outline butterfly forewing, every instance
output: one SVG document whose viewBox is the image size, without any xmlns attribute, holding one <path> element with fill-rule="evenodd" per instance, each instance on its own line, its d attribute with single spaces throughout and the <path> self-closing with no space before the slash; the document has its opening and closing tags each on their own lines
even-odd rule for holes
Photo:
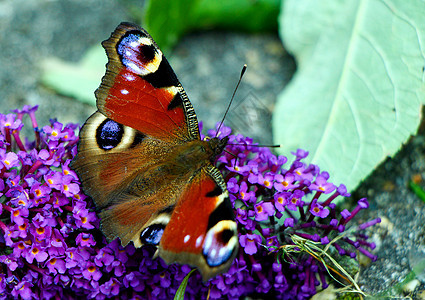
<svg viewBox="0 0 425 300">
<path fill-rule="evenodd" d="M 102 43 L 108 55 L 107 71 L 96 93 L 98 110 L 106 116 L 121 124 L 129 126 L 146 134 L 174 142 L 178 140 L 186 141 L 199 138 L 199 132 L 197 120 L 192 106 L 185 92 L 168 62 L 149 34 L 144 30 L 137 26 L 122 22 L 108 39 Z"/>
</svg>

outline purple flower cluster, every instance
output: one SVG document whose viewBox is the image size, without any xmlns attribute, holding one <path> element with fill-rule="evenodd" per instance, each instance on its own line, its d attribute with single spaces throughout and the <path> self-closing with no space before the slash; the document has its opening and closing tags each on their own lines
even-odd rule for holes
<svg viewBox="0 0 425 300">
<path fill-rule="evenodd" d="M 159 258 L 152 259 L 155 249 L 148 246 L 136 250 L 131 244 L 124 248 L 116 240 L 108 244 L 99 229 L 99 220 L 95 213 L 92 201 L 81 193 L 78 178 L 68 165 L 76 154 L 78 138 L 75 133 L 77 126 L 72 124 L 64 125 L 53 120 L 50 125 L 39 129 L 35 115 L 36 107 L 24 106 L 23 110 L 15 110 L 13 114 L 0 115 L 0 299 L 19 298 L 25 299 L 74 298 L 80 297 L 101 299 L 115 297 L 121 298 L 168 299 L 173 297 L 184 278 L 192 270 L 189 266 L 173 264 L 168 266 Z M 376 258 L 367 250 L 375 247 L 367 241 L 367 236 L 357 231 L 334 242 L 333 238 L 344 231 L 347 223 L 362 209 L 368 206 L 367 199 L 360 199 L 355 210 L 338 213 L 333 200 L 337 197 L 350 196 L 343 185 L 337 187 L 328 181 L 330 175 L 313 165 L 307 165 L 301 161 L 309 154 L 299 149 L 295 154 L 295 161 L 285 169 L 287 160 L 284 156 L 275 157 L 268 148 L 253 147 L 251 138 L 231 134 L 229 127 L 222 127 L 220 137 L 230 135 L 230 144 L 217 163 L 227 181 L 239 229 L 240 251 L 228 272 L 203 283 L 197 271 L 188 280 L 185 299 L 206 298 L 208 294 L 211 299 L 236 299 L 245 295 L 266 295 L 278 299 L 307 299 L 327 285 L 325 267 L 315 254 L 301 251 L 285 252 L 285 247 L 295 245 L 293 236 L 325 246 L 329 244 L 340 255 L 356 259 L 356 249 L 374 260 Z M 21 137 L 23 116 L 30 116 L 36 139 L 24 142 Z M 359 226 L 357 230 L 362 230 L 380 221 L 377 219 Z M 215 137 L 215 130 L 209 133 Z"/>
<path fill-rule="evenodd" d="M 307 299 L 328 286 L 326 279 L 327 269 L 317 257 L 321 256 L 320 252 L 314 253 L 302 251 L 297 245 L 296 240 L 323 246 L 322 249 L 328 246 L 340 256 L 346 256 L 355 260 L 358 251 L 375 261 L 376 257 L 367 250 L 376 248 L 374 243 L 368 242 L 368 236 L 359 232 L 380 222 L 378 218 L 358 226 L 354 232 L 335 241 L 332 240 L 345 232 L 347 223 L 361 210 L 368 207 L 367 198 L 362 198 L 351 212 L 345 209 L 339 214 L 334 200 L 338 197 L 351 197 L 344 185 L 336 186 L 328 180 L 330 175 L 313 164 L 307 164 L 302 161 L 309 153 L 299 148 L 294 154 L 295 160 L 287 166 L 287 157 L 273 155 L 269 148 L 256 146 L 250 138 L 239 135 L 230 135 L 231 128 L 221 127 L 219 136 L 230 136 L 228 150 L 219 159 L 219 168 L 225 176 L 232 203 L 235 209 L 240 244 L 242 249 L 233 266 L 238 265 L 238 278 L 244 278 L 235 282 L 234 286 L 249 293 L 266 294 L 276 299 Z M 220 290 L 223 294 L 227 293 L 233 298 L 228 285 L 226 290 Z M 230 283 L 231 270 L 224 277 Z M 208 134 L 214 137 L 218 131 L 210 130 Z M 292 248 L 294 252 L 286 252 L 285 248 Z"/>
</svg>

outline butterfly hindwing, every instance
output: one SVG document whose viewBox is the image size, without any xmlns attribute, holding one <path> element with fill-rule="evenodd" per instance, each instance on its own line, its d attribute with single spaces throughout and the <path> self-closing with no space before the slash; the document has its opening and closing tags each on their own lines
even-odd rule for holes
<svg viewBox="0 0 425 300">
<path fill-rule="evenodd" d="M 148 169 L 163 160 L 163 155 L 171 150 L 172 144 L 156 139 L 154 139 L 139 132 L 130 127 L 122 125 L 112 120 L 107 118 L 99 112 L 95 112 L 87 121 L 80 132 L 80 141 L 78 147 L 78 153 L 75 160 L 73 161 L 72 166 L 78 174 L 85 192 L 93 198 L 97 207 L 102 208 L 107 206 L 117 199 L 117 195 L 121 194 L 126 190 L 131 189 L 131 183 L 139 173 L 146 173 Z"/>
<path fill-rule="evenodd" d="M 80 133 L 80 140 L 78 148 L 78 153 L 71 167 L 76 171 L 81 181 L 84 192 L 93 198 L 98 210 L 100 210 L 102 230 L 110 241 L 120 236 L 123 246 L 133 239 L 137 239 L 135 232 L 140 231 L 145 223 L 158 211 L 175 203 L 177 197 L 170 197 L 174 191 L 169 191 L 163 196 L 160 192 L 168 185 L 165 181 L 161 183 L 152 180 L 149 176 L 155 176 L 155 167 L 162 162 L 164 154 L 170 150 L 170 145 L 165 142 L 145 136 L 131 128 L 112 121 L 98 111 L 87 120 Z"/>
<path fill-rule="evenodd" d="M 221 174 L 213 165 L 207 165 L 198 172 L 185 187 L 165 229 L 159 245 L 159 255 L 168 263 L 176 262 L 183 263 L 190 262 L 200 270 L 204 280 L 211 278 L 229 268 L 237 252 L 238 247 L 237 228 L 225 183 Z"/>
<path fill-rule="evenodd" d="M 118 238 L 125 247 L 131 240 L 137 248 L 147 243 L 158 246 L 158 253 L 168 263 L 175 262 L 197 266 L 205 280 L 229 269 L 238 249 L 237 229 L 224 180 L 219 170 L 211 164 L 223 150 L 229 140 L 214 138 L 204 142 L 200 140 L 198 124 L 194 110 L 185 92 L 165 57 L 148 33 L 140 27 L 127 23 L 121 23 L 107 40 L 102 43 L 108 56 L 107 70 L 96 93 L 98 111 L 89 118 L 81 130 L 77 155 L 71 165 L 81 179 L 83 191 L 94 200 L 101 220 L 101 229 L 109 241 Z"/>
</svg>

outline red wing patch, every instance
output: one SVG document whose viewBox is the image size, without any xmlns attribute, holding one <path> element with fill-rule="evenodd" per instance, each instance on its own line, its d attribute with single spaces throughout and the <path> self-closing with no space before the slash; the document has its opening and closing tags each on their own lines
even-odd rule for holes
<svg viewBox="0 0 425 300">
<path fill-rule="evenodd" d="M 208 227 L 208 219 L 209 217 L 220 201 L 219 196 L 208 197 L 205 195 L 217 188 L 217 183 L 206 173 L 202 171 L 186 188 L 182 194 L 175 208 L 168 224 L 161 239 L 161 245 L 164 250 L 176 253 L 185 252 L 201 254 L 203 244 Z"/>
</svg>

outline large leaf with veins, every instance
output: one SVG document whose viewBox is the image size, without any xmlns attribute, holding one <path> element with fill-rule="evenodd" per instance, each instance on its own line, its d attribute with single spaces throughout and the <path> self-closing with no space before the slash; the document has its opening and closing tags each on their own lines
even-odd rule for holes
<svg viewBox="0 0 425 300">
<path fill-rule="evenodd" d="M 421 107 L 425 99 L 424 76 L 425 54 L 425 2 L 418 0 L 353 0 L 336 1 L 288 0 L 282 2 L 282 13 L 280 17 L 280 34 L 286 49 L 296 57 L 298 68 L 293 80 L 279 96 L 273 119 L 273 131 L 275 142 L 283 145 L 285 154 L 299 147 L 310 151 L 311 161 L 330 173 L 332 183 L 345 183 L 350 191 L 388 156 L 393 156 L 405 141 L 416 132 L 421 119 Z"/>
</svg>

